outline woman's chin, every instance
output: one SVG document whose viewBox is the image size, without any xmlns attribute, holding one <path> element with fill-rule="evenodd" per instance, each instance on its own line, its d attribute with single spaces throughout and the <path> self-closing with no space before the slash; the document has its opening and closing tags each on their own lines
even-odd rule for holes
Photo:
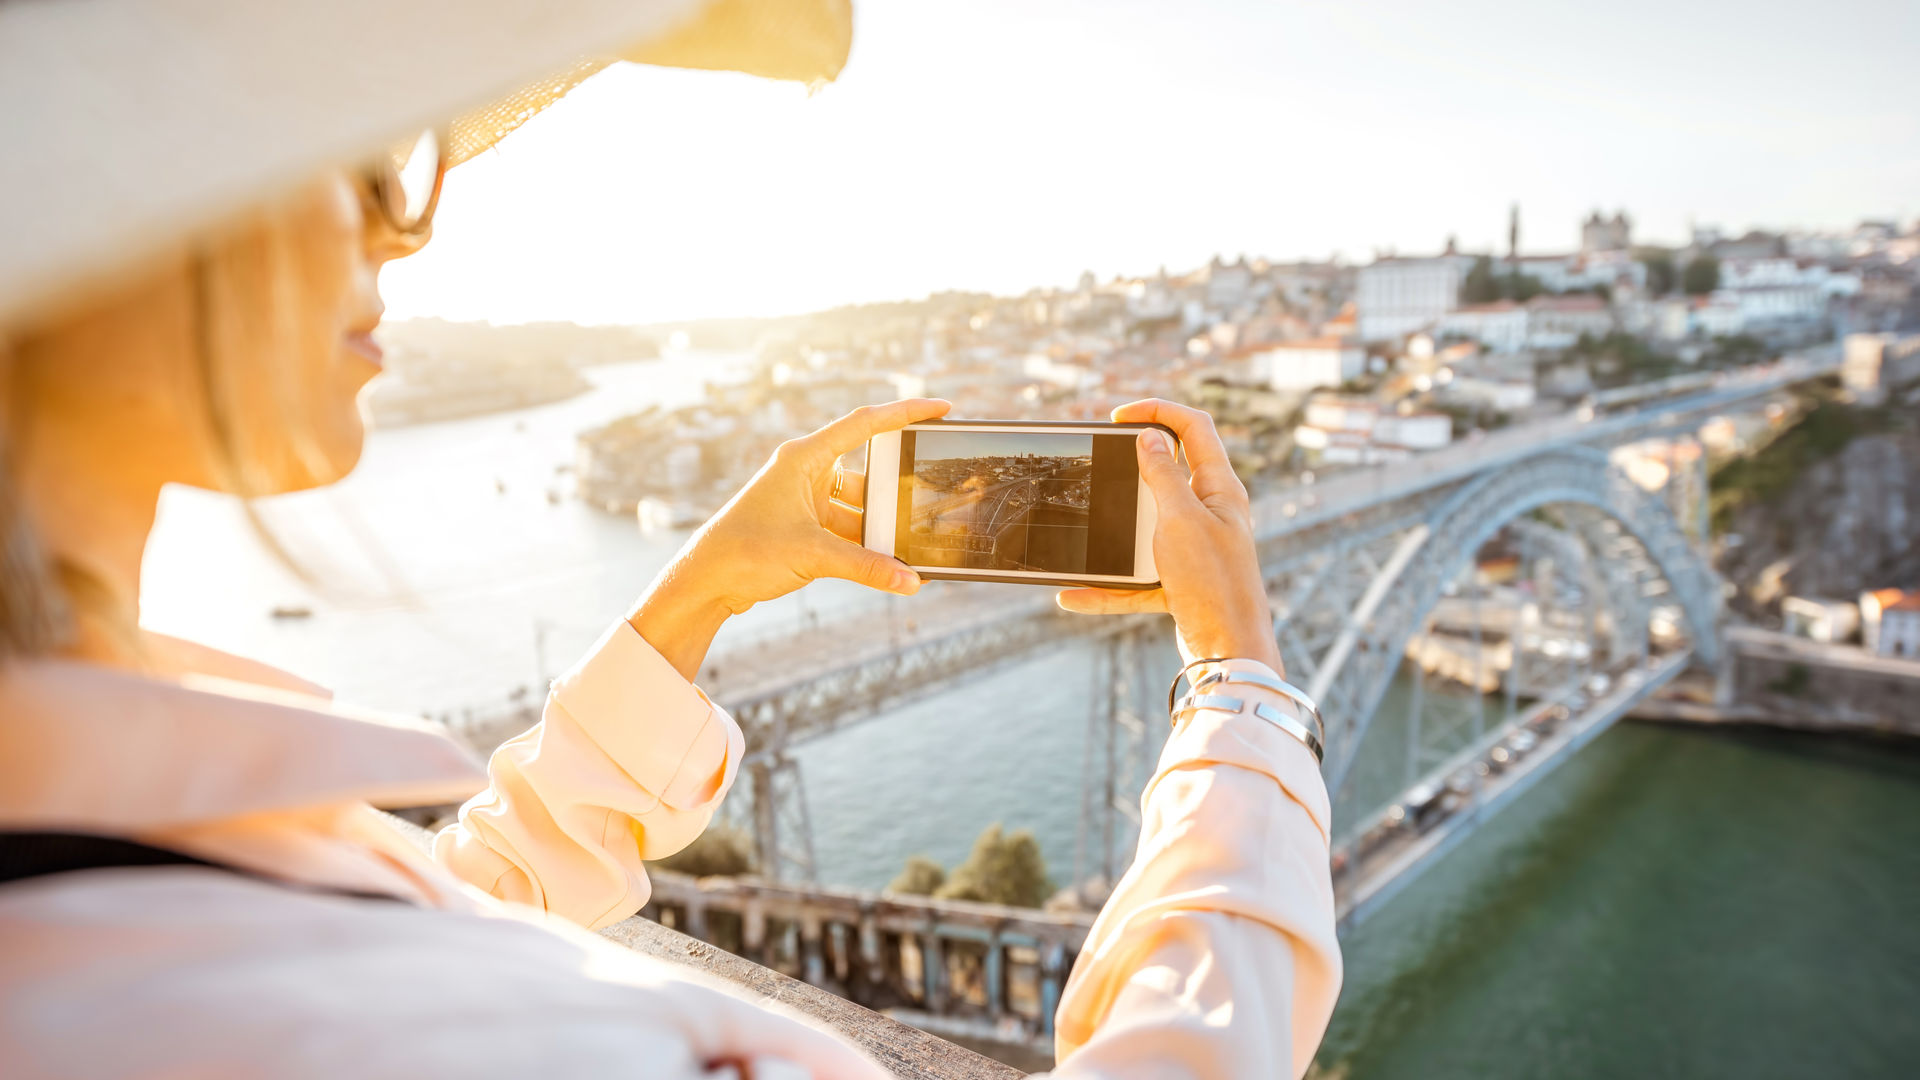
<svg viewBox="0 0 1920 1080">
<path fill-rule="evenodd" d="M 273 492 L 261 492 L 257 494 L 284 494 L 324 487 L 344 479 L 357 467 L 364 451 L 367 427 L 359 407 L 351 407 L 323 431 L 315 432 L 303 448 L 288 447 L 283 459 L 286 463 Z"/>
</svg>

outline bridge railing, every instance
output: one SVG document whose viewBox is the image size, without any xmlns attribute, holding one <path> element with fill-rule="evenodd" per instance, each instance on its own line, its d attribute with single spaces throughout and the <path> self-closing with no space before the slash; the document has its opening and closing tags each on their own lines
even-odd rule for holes
<svg viewBox="0 0 1920 1080">
<path fill-rule="evenodd" d="M 754 878 L 697 878 L 652 871 L 653 895 L 642 915 L 747 960 L 870 1009 L 885 1010 L 931 1032 L 1023 1048 L 1037 1054 L 1050 1053 L 1053 1017 L 1066 976 L 1093 923 L 1092 912 L 1052 912 L 999 905 L 777 883 Z"/>
</svg>

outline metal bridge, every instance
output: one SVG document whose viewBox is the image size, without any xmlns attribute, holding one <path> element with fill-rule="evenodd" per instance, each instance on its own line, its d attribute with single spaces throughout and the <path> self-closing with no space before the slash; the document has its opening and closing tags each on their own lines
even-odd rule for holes
<svg viewBox="0 0 1920 1080">
<path fill-rule="evenodd" d="M 1326 777 L 1335 799 L 1337 888 L 1347 923 L 1363 917 L 1483 819 L 1692 661 L 1714 663 L 1719 650 L 1720 586 L 1701 554 L 1706 534 L 1704 452 L 1660 494 L 1642 490 L 1609 464 L 1608 448 L 1657 435 L 1680 436 L 1712 416 L 1751 407 L 1791 385 L 1838 369 L 1837 349 L 1822 349 L 1716 380 L 1617 414 L 1562 418 L 1508 429 L 1394 466 L 1343 473 L 1323 485 L 1293 486 L 1265 493 L 1254 504 L 1256 533 L 1289 677 L 1320 701 L 1328 726 Z M 1046 592 L 1009 600 L 1010 590 L 948 583 L 922 592 L 904 626 L 899 614 L 845 620 L 718 658 L 703 681 L 746 729 L 753 831 L 763 875 L 802 884 L 815 878 L 802 778 L 790 750 L 801 741 L 862 721 L 997 666 L 1070 641 L 1094 646 L 1098 694 L 1090 711 L 1076 880 L 1112 878 L 1124 868 L 1138 816 L 1138 793 L 1165 729 L 1158 698 L 1171 654 L 1164 618 L 1096 618 L 1059 613 Z M 1459 631 L 1457 613 L 1497 609 L 1497 619 L 1468 619 L 1467 655 L 1484 655 L 1481 627 L 1498 626 L 1508 649 L 1504 703 L 1458 687 L 1402 660 L 1416 635 Z M 1520 587 L 1489 581 L 1476 556 L 1491 543 L 1508 553 Z M 1434 626 L 1442 602 L 1453 615 Z"/>
</svg>

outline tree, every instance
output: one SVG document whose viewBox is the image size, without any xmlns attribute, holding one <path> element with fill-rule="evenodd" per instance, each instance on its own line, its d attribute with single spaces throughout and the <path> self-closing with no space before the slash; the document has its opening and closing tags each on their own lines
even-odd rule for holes
<svg viewBox="0 0 1920 1080">
<path fill-rule="evenodd" d="M 1501 286 L 1495 275 L 1491 258 L 1487 256 L 1480 256 L 1475 261 L 1462 284 L 1460 299 L 1463 304 L 1479 304 L 1492 302 L 1500 298 Z"/>
<path fill-rule="evenodd" d="M 1650 255 L 1640 259 L 1646 269 L 1648 294 L 1655 297 L 1664 296 L 1672 291 L 1676 283 L 1676 270 L 1671 256 L 1663 252 Z"/>
<path fill-rule="evenodd" d="M 1037 841 L 1030 828 L 1004 834 L 1001 824 L 995 823 L 982 832 L 968 857 L 933 894 L 936 898 L 964 900 L 1038 908 L 1057 890 L 1049 876 Z"/>
<path fill-rule="evenodd" d="M 946 873 L 939 864 L 923 853 L 909 857 L 902 871 L 887 887 L 888 892 L 909 895 L 932 895 L 946 883 Z"/>
<path fill-rule="evenodd" d="M 1720 271 L 1719 261 L 1711 255 L 1701 255 L 1689 262 L 1684 269 L 1682 275 L 1682 288 L 1687 295 L 1696 296 L 1709 294 L 1719 287 Z"/>
<path fill-rule="evenodd" d="M 686 848 L 662 859 L 654 860 L 654 865 L 667 870 L 699 877 L 712 876 L 735 876 L 751 873 L 753 869 L 752 841 L 743 830 L 725 825 L 713 825 L 694 839 Z"/>
</svg>

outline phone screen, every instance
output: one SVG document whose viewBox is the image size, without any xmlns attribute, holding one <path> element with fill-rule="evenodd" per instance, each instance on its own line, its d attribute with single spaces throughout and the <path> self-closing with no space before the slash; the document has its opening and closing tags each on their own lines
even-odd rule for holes
<svg viewBox="0 0 1920 1080">
<path fill-rule="evenodd" d="M 909 430 L 901 432 L 898 504 L 894 555 L 911 565 L 937 569 L 1015 571 L 1061 576 L 1134 574 L 1138 477 L 1134 433 L 992 432 L 957 430 Z"/>
</svg>

